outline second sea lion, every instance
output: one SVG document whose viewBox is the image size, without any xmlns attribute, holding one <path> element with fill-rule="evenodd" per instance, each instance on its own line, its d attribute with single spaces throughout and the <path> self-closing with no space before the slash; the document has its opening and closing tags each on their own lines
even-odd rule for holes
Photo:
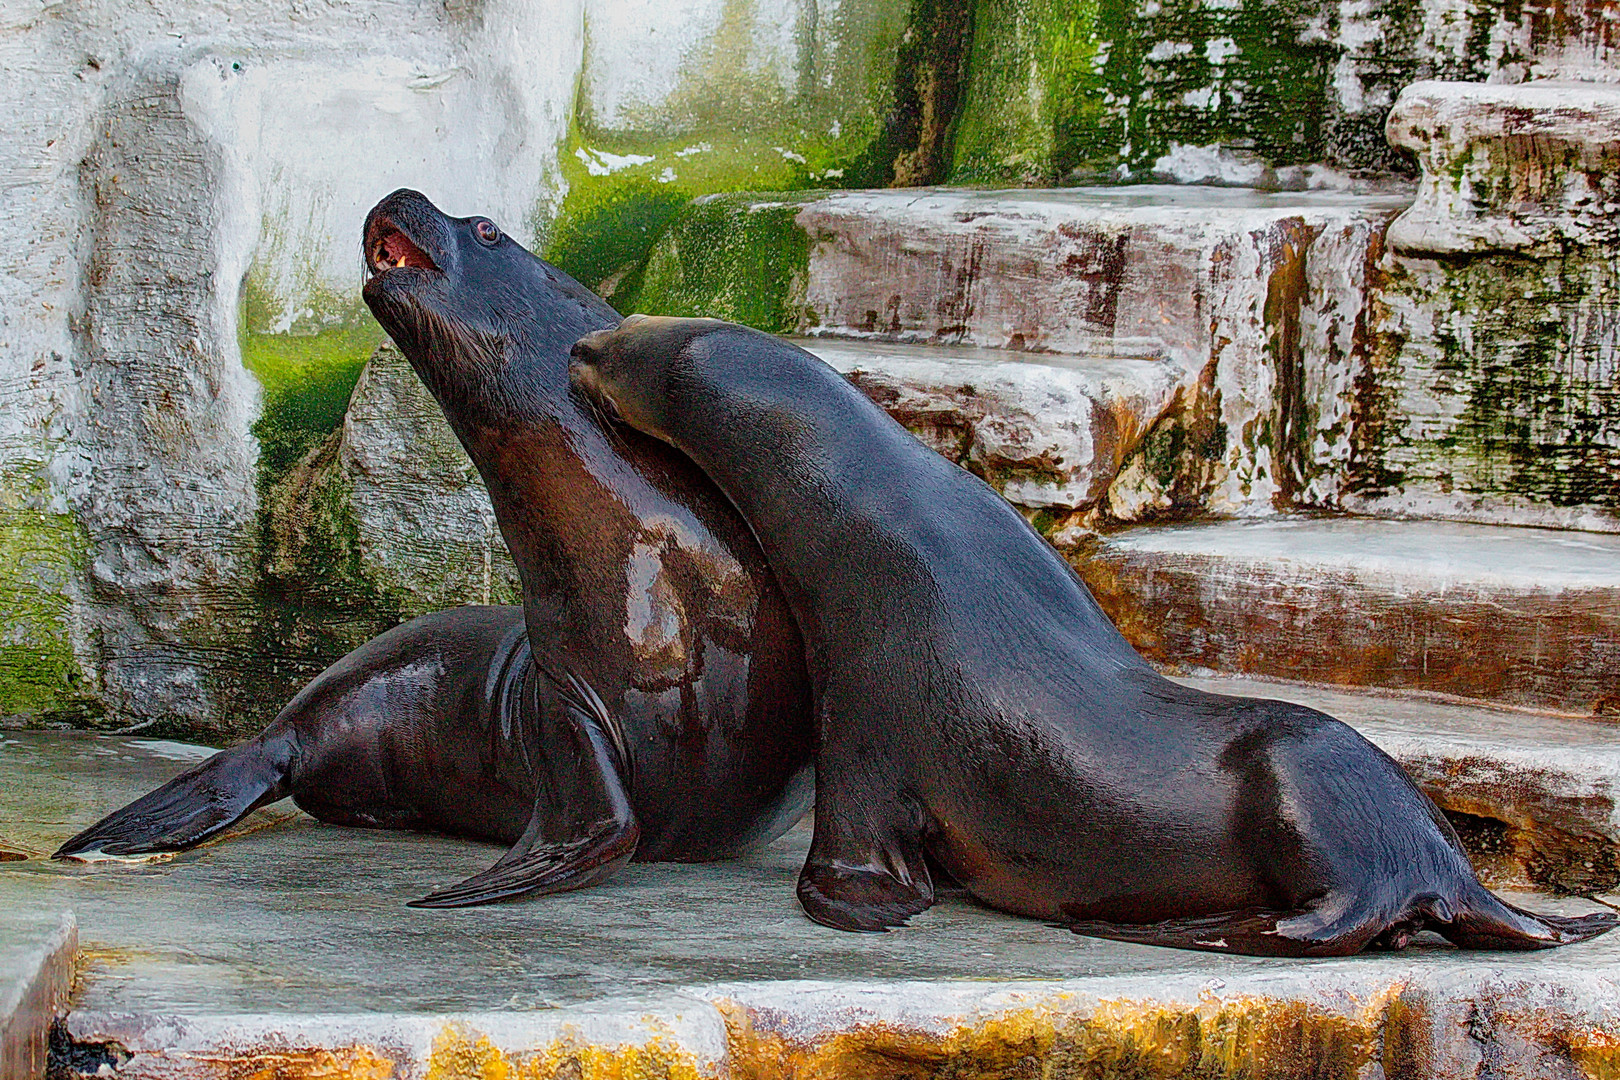
<svg viewBox="0 0 1620 1080">
<path fill-rule="evenodd" d="M 1573 918 L 1536 915 L 1504 903 L 1480 885 L 1453 829 L 1393 760 L 1340 721 L 1293 703 L 1207 694 L 1163 679 L 1124 640 L 1062 558 L 989 486 L 924 446 L 830 367 L 780 338 L 727 323 L 632 317 L 615 330 L 586 335 L 575 347 L 574 380 L 630 425 L 665 440 L 693 459 L 726 493 L 760 540 L 807 641 L 819 726 L 814 839 L 797 890 L 811 919 L 846 930 L 895 927 L 933 903 L 931 860 L 991 907 L 1065 924 L 1082 933 L 1137 942 L 1261 955 L 1324 956 L 1401 945 L 1428 928 L 1467 948 L 1532 950 L 1585 939 L 1615 926 L 1613 913 Z"/>
</svg>

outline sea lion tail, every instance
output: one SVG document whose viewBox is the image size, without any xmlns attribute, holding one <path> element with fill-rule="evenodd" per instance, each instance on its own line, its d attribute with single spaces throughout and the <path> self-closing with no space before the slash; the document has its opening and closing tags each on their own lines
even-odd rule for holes
<svg viewBox="0 0 1620 1080">
<path fill-rule="evenodd" d="M 1456 909 L 1449 921 L 1431 918 L 1426 925 L 1460 947 L 1479 950 L 1516 951 L 1543 949 L 1586 940 L 1612 930 L 1620 919 L 1614 911 L 1578 916 L 1560 916 L 1534 913 L 1507 903 L 1496 896 L 1476 881 L 1471 881 L 1460 891 Z"/>
<path fill-rule="evenodd" d="M 66 841 L 52 856 L 57 859 L 96 852 L 112 857 L 181 850 L 192 847 L 230 826 L 257 808 L 288 795 L 293 751 L 289 738 L 261 737 L 222 752 L 110 815 Z"/>
</svg>

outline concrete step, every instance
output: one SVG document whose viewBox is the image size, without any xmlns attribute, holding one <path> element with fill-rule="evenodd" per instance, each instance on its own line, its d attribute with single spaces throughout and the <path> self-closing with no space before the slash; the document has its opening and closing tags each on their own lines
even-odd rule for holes
<svg viewBox="0 0 1620 1080">
<path fill-rule="evenodd" d="M 1224 510 L 1261 506 L 1313 486 L 1332 488 L 1350 455 L 1347 420 L 1354 394 L 1349 381 L 1371 341 L 1364 334 L 1369 273 L 1386 224 L 1408 201 L 1402 196 L 1357 196 L 1321 192 L 1269 193 L 1227 188 L 1146 187 L 997 191 L 939 189 L 710 196 L 693 202 L 650 257 L 635 304 L 639 311 L 728 317 L 767 329 L 825 336 L 1100 357 L 1161 358 L 1181 373 L 1177 408 L 1118 451 L 1122 458 L 1144 454 L 1152 431 L 1157 472 L 1188 476 L 1186 500 Z"/>
<path fill-rule="evenodd" d="M 66 1005 L 77 941 L 76 923 L 72 912 L 60 906 L 61 902 L 21 896 L 0 908 L 0 1077 L 19 1080 L 44 1080 L 49 1033 L 56 1015 Z"/>
<path fill-rule="evenodd" d="M 1607 301 L 1616 285 L 1602 230 L 1608 189 L 1586 191 L 1579 166 L 1599 150 L 1580 142 L 1580 123 L 1526 121 L 1517 145 L 1553 146 L 1533 131 L 1558 129 L 1569 146 L 1534 177 L 1549 206 L 1561 192 L 1572 205 L 1552 207 L 1524 227 L 1558 240 L 1560 255 L 1514 251 L 1445 261 L 1412 247 L 1441 216 L 1470 207 L 1465 194 L 1434 195 L 1436 183 L 1457 183 L 1458 170 L 1426 176 L 1424 200 L 1405 215 L 1408 250 L 1389 252 L 1384 235 L 1408 196 L 1158 186 L 999 191 L 932 189 L 707 196 L 690 204 L 664 235 L 622 302 L 645 312 L 725 317 L 774 331 L 835 337 L 1102 357 L 1162 358 L 1182 372 L 1177 403 L 1121 451 L 1119 479 L 1089 505 L 1106 519 L 1134 521 L 1186 512 L 1250 513 L 1304 508 L 1620 532 L 1620 388 Z M 1465 163 L 1482 190 L 1499 155 L 1485 148 Z M 1525 210 L 1496 177 L 1497 217 Z"/>
<path fill-rule="evenodd" d="M 1483 879 L 1494 888 L 1547 888 L 1556 892 L 1613 894 L 1620 891 L 1620 726 L 1583 719 L 1433 700 L 1386 692 L 1351 691 L 1248 677 L 1180 677 L 1182 682 L 1214 692 L 1295 701 L 1344 720 L 1392 756 L 1457 826 Z"/>
<path fill-rule="evenodd" d="M 1620 716 L 1620 536 L 1446 522 L 1294 517 L 1146 527 L 1090 538 L 1072 551 L 1070 560 L 1119 627 L 1146 656 L 1173 669 L 1205 669 L 1344 686 L 1412 690 L 1602 718 Z"/>
<path fill-rule="evenodd" d="M 1013 502 L 1027 507 L 1073 509 L 1094 505 L 1106 492 L 1118 473 L 1125 451 L 1177 403 L 1182 383 L 1179 366 L 1165 358 L 1084 357 L 950 346 L 925 346 L 803 337 L 795 341 L 837 369 L 935 450 L 980 474 Z"/>
<path fill-rule="evenodd" d="M 57 1061 L 84 1075 L 185 1080 L 195 1077 L 738 1077 L 1097 1075 L 1139 1061 L 1146 1075 L 1476 1077 L 1484 1066 L 1516 1075 L 1598 1075 L 1615 1060 L 1620 934 L 1538 955 L 1462 954 L 1426 939 L 1403 952 L 1315 962 L 1228 957 L 1097 941 L 984 909 L 953 893 L 901 931 L 879 935 L 842 934 L 807 921 L 792 888 L 810 836 L 803 826 L 754 857 L 713 865 L 632 864 L 598 888 L 461 912 L 408 909 L 404 901 L 489 864 L 499 849 L 440 837 L 325 827 L 301 816 L 158 863 L 80 866 L 37 859 L 0 864 L 0 912 L 28 904 L 74 906 L 85 947 Z M 174 749 L 122 738 L 40 733 L 14 736 L 0 750 L 0 821 L 26 823 L 30 846 L 57 840 L 186 766 Z M 1514 894 L 1517 903 L 1568 913 L 1597 909 L 1587 902 Z"/>
</svg>

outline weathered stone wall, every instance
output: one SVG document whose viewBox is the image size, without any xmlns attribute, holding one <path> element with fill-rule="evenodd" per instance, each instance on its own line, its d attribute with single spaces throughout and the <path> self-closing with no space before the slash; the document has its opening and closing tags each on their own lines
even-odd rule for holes
<svg viewBox="0 0 1620 1080">
<path fill-rule="evenodd" d="M 699 0 L 674 7 L 631 0 L 297 0 L 167 0 L 154 5 L 23 0 L 0 14 L 0 185 L 0 702 L 0 715 L 150 724 L 221 737 L 253 728 L 311 672 L 373 632 L 417 610 L 511 594 L 499 547 L 464 462 L 395 359 L 378 365 L 352 407 L 351 391 L 381 337 L 359 303 L 358 227 L 368 206 L 396 185 L 418 186 L 454 213 L 486 212 L 623 307 L 724 315 L 767 328 L 827 331 L 841 272 L 807 273 L 821 226 L 805 228 L 796 205 L 739 217 L 695 195 L 934 181 L 1019 183 L 1159 177 L 1276 187 L 1342 185 L 1345 171 L 1405 168 L 1379 134 L 1395 88 L 1424 73 L 1514 82 L 1539 73 L 1609 78 L 1611 22 L 1598 6 L 1537 9 L 1495 0 L 1428 0 L 1416 5 L 1179 0 L 1063 5 L 1042 0 Z M 1466 226 L 1476 202 L 1524 200 L 1517 184 L 1553 147 L 1591 180 L 1579 206 L 1539 191 L 1547 211 L 1525 250 L 1379 250 L 1377 224 L 1309 219 L 1193 251 L 1197 274 L 1247 283 L 1186 342 L 1155 334 L 1184 375 L 1169 412 L 1124 424 L 1136 443 L 1108 450 L 1107 493 L 1087 496 L 1114 519 L 1275 504 L 1446 514 L 1614 529 L 1616 433 L 1606 175 L 1601 116 L 1593 138 L 1508 138 L 1505 164 L 1481 149 L 1453 168 L 1425 159 L 1427 204 Z M 1105 301 L 1125 225 L 1070 238 L 1030 258 L 1064 257 Z M 872 334 L 903 305 L 875 295 L 840 326 Z M 940 323 L 968 325 L 942 282 Z M 1078 349 L 1008 334 L 981 344 Z M 941 255 L 954 271 L 975 266 L 970 244 Z M 447 509 L 422 518 L 423 491 Z"/>
<path fill-rule="evenodd" d="M 245 730 L 352 636 L 341 634 L 309 652 L 276 631 L 288 603 L 260 573 L 262 492 L 341 419 L 355 375 L 379 337 L 358 303 L 358 227 L 369 204 L 400 183 L 428 188 L 457 210 L 484 209 L 529 232 L 559 182 L 556 165 L 582 54 L 583 9 L 575 2 L 432 5 L 363 0 L 359 3 L 22 4 L 9 6 L 0 25 L 7 135 L 0 143 L 0 260 L 0 545 L 14 553 L 0 568 L 0 714 L 77 715 L 104 709 L 113 724 L 157 720 L 178 730 Z"/>
</svg>

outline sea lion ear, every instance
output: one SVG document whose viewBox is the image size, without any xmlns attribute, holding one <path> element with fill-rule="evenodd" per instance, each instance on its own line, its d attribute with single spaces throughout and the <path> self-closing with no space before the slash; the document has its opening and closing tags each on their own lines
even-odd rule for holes
<svg viewBox="0 0 1620 1080">
<path fill-rule="evenodd" d="M 408 906 L 433 908 L 473 906 L 523 895 L 542 895 L 589 886 L 611 875 L 632 858 L 641 834 L 621 778 L 627 751 L 606 706 L 586 681 L 571 673 L 560 675 L 546 671 L 547 686 L 536 686 L 528 697 L 533 707 L 545 710 L 542 725 L 567 727 L 558 737 L 573 741 L 573 754 L 548 754 L 536 806 L 524 835 L 491 869 L 412 902 Z"/>
</svg>

